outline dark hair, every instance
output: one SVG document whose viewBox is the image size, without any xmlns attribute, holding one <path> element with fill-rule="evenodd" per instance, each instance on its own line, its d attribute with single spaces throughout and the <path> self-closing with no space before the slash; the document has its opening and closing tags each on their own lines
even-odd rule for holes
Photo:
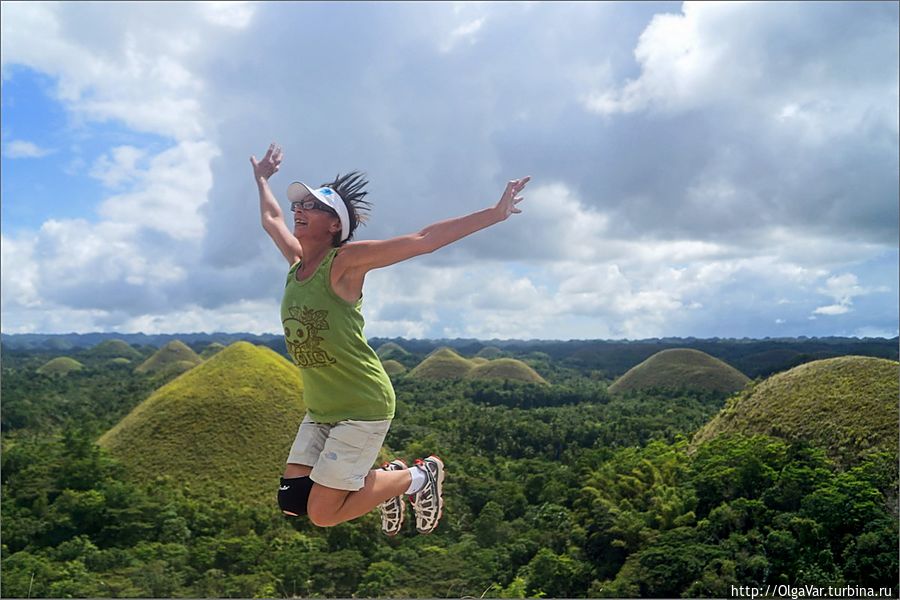
<svg viewBox="0 0 900 600">
<path fill-rule="evenodd" d="M 328 187 L 335 191 L 344 201 L 349 217 L 349 237 L 341 242 L 341 232 L 336 233 L 333 239 L 332 246 L 337 247 L 351 240 L 358 225 L 366 223 L 368 219 L 371 203 L 363 199 L 368 192 L 362 190 L 368 183 L 364 174 L 357 171 L 352 171 L 344 175 L 338 174 L 334 181 L 323 184 L 319 187 Z"/>
</svg>

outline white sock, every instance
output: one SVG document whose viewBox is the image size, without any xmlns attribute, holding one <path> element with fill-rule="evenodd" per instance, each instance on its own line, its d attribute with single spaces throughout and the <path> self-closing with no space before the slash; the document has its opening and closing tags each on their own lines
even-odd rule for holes
<svg viewBox="0 0 900 600">
<path fill-rule="evenodd" d="M 411 495 L 416 493 L 421 490 L 425 483 L 426 479 L 424 471 L 417 466 L 415 466 L 409 469 L 411 476 L 411 483 L 406 492 L 407 495 Z"/>
</svg>

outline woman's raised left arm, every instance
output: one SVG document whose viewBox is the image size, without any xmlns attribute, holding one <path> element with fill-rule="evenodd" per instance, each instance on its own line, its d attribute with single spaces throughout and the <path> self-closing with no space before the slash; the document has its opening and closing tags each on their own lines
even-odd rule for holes
<svg viewBox="0 0 900 600">
<path fill-rule="evenodd" d="M 520 179 L 509 181 L 501 198 L 495 206 L 460 217 L 450 219 L 430 225 L 419 232 L 386 240 L 350 242 L 340 252 L 341 260 L 344 268 L 361 273 L 388 266 L 419 255 L 430 253 L 480 230 L 505 220 L 512 214 L 522 212 L 516 205 L 524 199 L 518 195 L 531 178 L 525 177 Z"/>
</svg>

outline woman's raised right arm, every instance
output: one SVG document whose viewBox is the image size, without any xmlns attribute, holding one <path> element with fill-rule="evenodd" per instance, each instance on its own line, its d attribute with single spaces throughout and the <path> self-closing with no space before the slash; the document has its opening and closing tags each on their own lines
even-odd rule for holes
<svg viewBox="0 0 900 600">
<path fill-rule="evenodd" d="M 279 168 L 283 154 L 280 148 L 274 144 L 271 144 L 262 160 L 258 161 L 254 155 L 250 158 L 259 192 L 261 220 L 263 228 L 267 232 L 288 262 L 291 266 L 302 257 L 302 248 L 299 242 L 285 224 L 283 214 L 276 199 L 269 186 L 268 180 Z"/>
</svg>

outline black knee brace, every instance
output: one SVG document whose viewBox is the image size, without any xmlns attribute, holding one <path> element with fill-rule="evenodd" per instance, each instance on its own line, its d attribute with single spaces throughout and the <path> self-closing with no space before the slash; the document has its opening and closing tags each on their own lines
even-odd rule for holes
<svg viewBox="0 0 900 600">
<path fill-rule="evenodd" d="M 308 500 L 313 483 L 309 476 L 304 477 L 286 478 L 282 477 L 280 481 L 278 496 L 278 503 L 284 514 L 288 516 L 301 516 L 307 514 L 307 508 Z"/>
</svg>

